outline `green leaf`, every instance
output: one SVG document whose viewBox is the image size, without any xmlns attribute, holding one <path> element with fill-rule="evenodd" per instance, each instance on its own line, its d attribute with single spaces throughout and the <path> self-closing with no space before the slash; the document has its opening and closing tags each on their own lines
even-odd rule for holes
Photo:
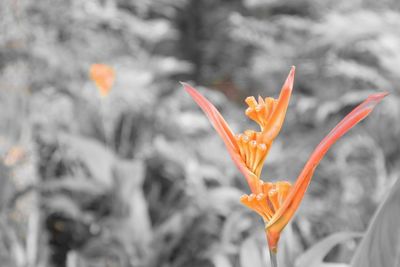
<svg viewBox="0 0 400 267">
<path fill-rule="evenodd" d="M 347 264 L 331 263 L 324 263 L 323 260 L 325 257 L 333 247 L 343 242 L 353 238 L 360 237 L 361 235 L 360 233 L 348 232 L 340 232 L 331 235 L 327 237 L 315 244 L 297 259 L 295 263 L 295 267 L 328 267 L 328 266 L 332 267 L 347 266 Z"/>
<path fill-rule="evenodd" d="M 366 233 L 354 255 L 350 265 L 353 267 L 390 267 L 399 266 L 400 262 L 400 229 L 399 225 L 400 219 L 400 179 L 398 179 L 387 197 L 383 202 L 378 210 L 375 214 Z"/>
</svg>

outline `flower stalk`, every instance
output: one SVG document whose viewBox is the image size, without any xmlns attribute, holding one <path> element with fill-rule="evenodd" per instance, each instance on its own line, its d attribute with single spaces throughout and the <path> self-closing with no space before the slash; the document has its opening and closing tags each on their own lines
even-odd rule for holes
<svg viewBox="0 0 400 267">
<path fill-rule="evenodd" d="M 271 267 L 278 267 L 277 258 L 277 253 L 272 251 L 269 247 L 270 260 L 271 262 Z"/>
</svg>

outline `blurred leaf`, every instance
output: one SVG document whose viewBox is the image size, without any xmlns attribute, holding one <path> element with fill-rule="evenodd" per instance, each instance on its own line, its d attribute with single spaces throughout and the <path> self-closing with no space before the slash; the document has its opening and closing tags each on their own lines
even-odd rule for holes
<svg viewBox="0 0 400 267">
<path fill-rule="evenodd" d="M 347 266 L 347 264 L 326 263 L 322 262 L 325 257 L 333 247 L 343 242 L 353 238 L 360 237 L 362 234 L 351 232 L 343 232 L 339 233 L 336 233 L 329 236 L 315 244 L 310 248 L 296 260 L 295 265 L 297 267 L 322 267 L 326 266 L 326 267 L 330 266 L 332 267 Z"/>
<path fill-rule="evenodd" d="M 143 249 L 145 249 L 152 237 L 152 230 L 148 207 L 142 188 L 145 175 L 145 167 L 142 161 L 136 160 L 138 161 L 119 161 L 114 168 L 114 174 L 119 186 L 118 187 L 118 195 L 128 206 L 128 215 L 127 222 L 130 226 L 129 230 L 135 241 Z"/>
<path fill-rule="evenodd" d="M 281 237 L 280 244 L 279 252 L 277 256 L 278 260 L 278 265 L 282 267 L 290 267 L 294 266 L 294 263 L 299 254 L 302 252 L 302 246 L 299 239 L 296 235 L 293 229 L 293 222 L 290 222 L 286 227 Z"/>
<path fill-rule="evenodd" d="M 399 22 L 396 18 L 396 14 L 388 10 L 382 13 L 371 10 L 363 9 L 344 16 L 338 12 L 334 12 L 325 18 L 325 21 L 316 28 L 316 31 L 323 36 L 322 41 L 326 44 L 337 48 L 351 45 L 356 41 L 368 39 L 383 33 L 392 33 L 398 25 Z M 348 25 L 352 25 L 355 27 L 348 28 Z M 383 28 L 387 31 L 382 31 Z M 329 31 L 325 30 L 329 28 Z"/>
<path fill-rule="evenodd" d="M 77 157 L 87 168 L 91 176 L 99 182 L 106 186 L 112 186 L 112 169 L 114 162 L 115 158 L 113 152 L 106 147 L 93 139 L 90 139 L 80 136 L 64 134 L 62 136 L 62 140 L 66 143 L 68 148 L 72 151 L 73 156 Z"/>
<path fill-rule="evenodd" d="M 210 190 L 207 198 L 208 200 L 208 204 L 210 205 L 209 209 L 214 211 L 221 215 L 227 216 L 231 213 L 234 208 L 240 205 L 239 199 L 242 194 L 238 189 L 230 187 L 219 187 L 214 189 Z"/>
<path fill-rule="evenodd" d="M 384 89 L 390 88 L 390 84 L 379 72 L 379 68 L 367 66 L 361 63 L 354 60 L 342 59 L 337 59 L 334 67 L 331 67 L 327 70 L 329 74 L 335 77 L 347 77 L 353 80 L 360 80 L 372 85 L 376 88 L 386 88 Z"/>
<path fill-rule="evenodd" d="M 398 178 L 392 189 L 375 214 L 371 222 L 366 234 L 362 240 L 351 262 L 351 267 L 374 267 L 378 266 L 383 267 L 390 267 L 397 266 L 400 262 L 400 229 L 399 225 L 400 219 L 400 179 Z"/>
<path fill-rule="evenodd" d="M 43 190 L 51 192 L 67 192 L 72 195 L 77 194 L 83 194 L 88 197 L 93 197 L 102 194 L 106 191 L 106 188 L 95 182 L 87 179 L 81 178 L 66 177 L 57 180 L 53 180 L 43 183 L 42 188 Z"/>
<path fill-rule="evenodd" d="M 164 75 L 169 75 L 183 73 L 189 73 L 193 71 L 193 67 L 191 63 L 185 61 L 181 61 L 173 57 L 166 57 L 164 58 L 160 58 L 159 57 L 157 66 L 155 66 L 157 72 Z"/>
<path fill-rule="evenodd" d="M 245 240 L 242 245 L 240 249 L 240 266 L 243 267 L 262 267 L 266 266 L 261 255 L 260 250 L 255 239 L 250 237 Z"/>
<path fill-rule="evenodd" d="M 238 210 L 229 214 L 225 222 L 221 231 L 221 241 L 226 251 L 237 251 L 237 246 L 235 241 L 242 240 L 243 233 L 249 232 L 255 226 L 251 223 L 254 222 L 252 215 L 247 216 L 244 212 L 250 213 L 243 205 L 243 210 Z"/>
<path fill-rule="evenodd" d="M 219 254 L 214 255 L 212 259 L 212 261 L 214 265 L 214 267 L 232 267 L 232 265 L 227 256 L 221 253 L 217 253 Z"/>
<path fill-rule="evenodd" d="M 47 209 L 49 209 L 50 214 L 51 213 L 62 212 L 63 214 L 68 215 L 69 218 L 78 219 L 82 217 L 83 215 L 78 205 L 69 197 L 68 197 L 61 195 L 57 195 L 52 197 L 47 201 L 45 201 L 45 205 Z"/>
</svg>

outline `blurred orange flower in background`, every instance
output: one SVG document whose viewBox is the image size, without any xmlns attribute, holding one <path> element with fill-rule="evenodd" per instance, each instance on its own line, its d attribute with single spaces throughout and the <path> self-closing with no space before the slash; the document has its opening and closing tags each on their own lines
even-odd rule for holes
<svg viewBox="0 0 400 267">
<path fill-rule="evenodd" d="M 20 146 L 14 146 L 9 149 L 4 158 L 4 164 L 8 166 L 12 166 L 22 161 L 26 158 L 26 152 L 24 148 Z"/>
<path fill-rule="evenodd" d="M 263 182 L 260 177 L 264 162 L 273 141 L 279 133 L 283 123 L 293 87 L 295 68 L 292 67 L 278 99 L 258 97 L 258 103 L 254 97 L 248 97 L 245 101 L 249 106 L 245 113 L 251 119 L 258 123 L 261 129 L 259 133 L 248 129 L 242 134 L 234 135 L 218 110 L 205 98 L 190 85 L 183 82 L 183 86 L 205 113 L 224 142 L 233 160 L 245 177 L 252 193 L 241 197 L 240 201 L 245 205 L 260 215 L 264 221 L 269 248 L 272 252 L 276 253 L 281 232 L 294 215 L 306 191 L 317 166 L 331 146 L 341 137 L 355 125 L 369 115 L 375 106 L 385 97 L 388 93 L 379 93 L 371 95 L 344 118 L 320 143 L 313 152 L 296 181 L 294 185 L 286 181 L 271 182 Z"/>
<path fill-rule="evenodd" d="M 94 81 L 99 91 L 100 95 L 100 96 L 104 97 L 108 95 L 112 87 L 115 80 L 115 73 L 114 69 L 110 66 L 105 64 L 92 64 L 90 68 L 89 74 L 91 79 Z"/>
</svg>

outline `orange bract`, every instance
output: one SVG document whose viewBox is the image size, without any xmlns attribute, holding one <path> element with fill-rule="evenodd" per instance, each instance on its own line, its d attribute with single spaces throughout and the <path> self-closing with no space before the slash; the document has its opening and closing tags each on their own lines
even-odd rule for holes
<svg viewBox="0 0 400 267">
<path fill-rule="evenodd" d="M 269 246 L 272 251 L 276 252 L 277 246 L 281 232 L 293 216 L 299 206 L 313 175 L 314 171 L 323 157 L 332 145 L 341 137 L 354 126 L 370 114 L 373 109 L 386 95 L 385 93 L 379 93 L 370 96 L 343 119 L 320 143 L 314 151 L 299 176 L 295 184 L 292 186 L 287 182 L 265 183 L 260 180 L 261 193 L 241 196 L 241 202 L 245 205 L 259 214 L 263 218 L 266 225 L 266 230 Z"/>
<path fill-rule="evenodd" d="M 369 96 L 365 101 L 358 106 L 343 119 L 319 144 L 311 155 L 288 195 L 283 203 L 266 225 L 266 230 L 269 244 L 271 251 L 276 251 L 280 235 L 280 233 L 293 216 L 300 204 L 307 189 L 316 168 L 326 153 L 333 144 L 354 126 L 357 124 L 369 115 L 377 104 L 388 94 L 386 93 L 378 93 Z"/>
<path fill-rule="evenodd" d="M 289 182 L 281 181 L 273 183 L 265 183 L 260 178 L 262 168 L 266 157 L 273 141 L 279 133 L 283 123 L 293 86 L 294 74 L 295 70 L 293 66 L 278 98 L 278 99 L 258 97 L 258 101 L 253 97 L 249 97 L 245 100 L 249 107 L 246 111 L 246 115 L 260 125 L 260 132 L 247 130 L 242 134 L 234 135 L 221 115 L 212 104 L 188 84 L 183 84 L 185 88 L 206 114 L 221 137 L 238 168 L 245 176 L 251 190 L 252 194 L 242 196 L 240 201 L 245 205 L 259 214 L 264 220 L 269 247 L 272 252 L 276 252 L 281 232 L 293 216 L 299 205 L 306 191 L 317 166 L 331 146 L 341 137 L 355 125 L 368 116 L 373 109 L 388 93 L 380 93 L 371 95 L 361 104 L 351 112 L 323 139 L 314 151 L 293 186 Z"/>
<path fill-rule="evenodd" d="M 104 97 L 108 95 L 111 89 L 115 79 L 115 73 L 112 67 L 109 66 L 105 64 L 92 64 L 90 68 L 90 77 L 95 83 L 99 91 L 101 96 Z"/>
<path fill-rule="evenodd" d="M 226 122 L 216 108 L 205 98 L 192 87 L 186 83 L 182 83 L 186 90 L 192 97 L 205 113 L 224 142 L 233 160 L 245 177 L 252 192 L 256 194 L 262 192 L 259 184 L 259 180 L 264 162 L 273 141 L 278 134 L 282 126 L 293 87 L 295 69 L 293 66 L 282 88 L 280 95 L 278 99 L 267 98 L 264 100 L 260 96 L 257 103 L 254 97 L 247 98 L 246 102 L 249 106 L 245 114 L 259 124 L 260 128 L 260 132 L 251 130 L 247 130 L 242 134 L 234 135 Z"/>
</svg>

